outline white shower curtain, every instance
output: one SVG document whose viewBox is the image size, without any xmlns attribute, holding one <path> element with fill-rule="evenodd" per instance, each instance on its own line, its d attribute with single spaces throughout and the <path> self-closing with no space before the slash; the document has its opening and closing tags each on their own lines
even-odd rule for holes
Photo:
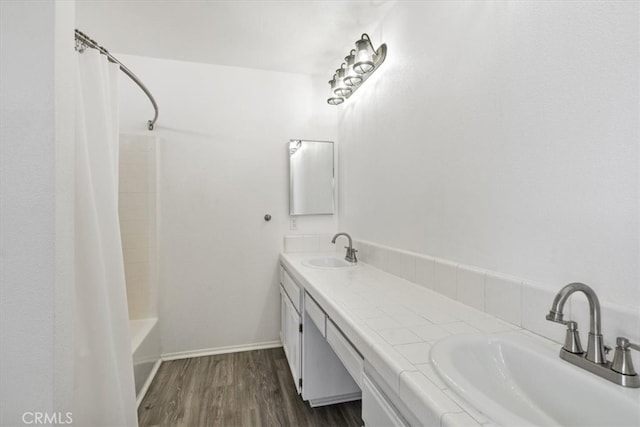
<svg viewBox="0 0 640 427">
<path fill-rule="evenodd" d="M 73 419 L 75 426 L 137 426 L 136 403 L 128 319 L 124 269 L 118 213 L 118 86 L 119 70 L 117 65 L 108 63 L 106 57 L 93 49 L 78 54 L 78 68 L 76 112 L 76 196 L 75 222 L 76 274 L 75 351 L 75 385 Z"/>
</svg>

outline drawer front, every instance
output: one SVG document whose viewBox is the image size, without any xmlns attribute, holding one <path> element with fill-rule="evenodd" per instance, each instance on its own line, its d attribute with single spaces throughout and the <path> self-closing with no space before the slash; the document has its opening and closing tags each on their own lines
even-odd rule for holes
<svg viewBox="0 0 640 427">
<path fill-rule="evenodd" d="M 359 387 L 362 387 L 362 381 L 364 360 L 357 351 L 338 329 L 331 320 L 327 320 L 326 335 L 327 341 Z"/>
<path fill-rule="evenodd" d="M 295 282 L 290 276 L 286 270 L 283 270 L 283 276 L 282 285 L 293 304 L 296 310 L 300 313 L 301 292 L 299 286 Z"/>
<path fill-rule="evenodd" d="M 362 384 L 362 419 L 367 427 L 387 427 L 391 426 L 398 427 L 403 427 L 407 426 L 403 419 L 368 377 L 367 375 L 363 375 Z"/>
<path fill-rule="evenodd" d="M 320 332 L 322 336 L 326 338 L 326 315 L 317 303 L 307 294 L 305 294 L 305 311 L 309 317 L 317 327 Z"/>
</svg>

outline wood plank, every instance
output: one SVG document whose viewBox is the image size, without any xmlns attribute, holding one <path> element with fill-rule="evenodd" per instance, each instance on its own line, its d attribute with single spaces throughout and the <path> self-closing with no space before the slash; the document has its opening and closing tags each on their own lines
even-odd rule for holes
<svg viewBox="0 0 640 427">
<path fill-rule="evenodd" d="M 360 401 L 312 408 L 298 395 L 282 348 L 276 348 L 163 362 L 138 410 L 139 423 L 140 427 L 171 426 L 199 427 L 207 426 L 362 426 Z"/>
</svg>

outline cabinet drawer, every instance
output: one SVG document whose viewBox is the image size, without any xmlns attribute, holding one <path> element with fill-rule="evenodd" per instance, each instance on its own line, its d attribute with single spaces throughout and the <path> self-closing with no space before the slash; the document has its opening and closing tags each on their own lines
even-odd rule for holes
<svg viewBox="0 0 640 427">
<path fill-rule="evenodd" d="M 330 319 L 325 323 L 327 324 L 326 339 L 336 354 L 359 387 L 362 387 L 362 380 L 364 360 L 357 351 L 338 329 Z"/>
<path fill-rule="evenodd" d="M 326 315 L 320 307 L 309 295 L 310 294 L 305 294 L 305 311 L 313 322 L 316 325 L 322 336 L 326 338 Z"/>
<path fill-rule="evenodd" d="M 407 426 L 403 419 L 370 379 L 367 375 L 363 375 L 362 382 L 362 419 L 367 427 L 389 427 L 387 426 L 402 427 Z"/>
<path fill-rule="evenodd" d="M 283 269 L 282 285 L 293 304 L 296 310 L 300 313 L 301 294 L 299 286 L 296 283 L 290 276 L 287 271 Z"/>
</svg>

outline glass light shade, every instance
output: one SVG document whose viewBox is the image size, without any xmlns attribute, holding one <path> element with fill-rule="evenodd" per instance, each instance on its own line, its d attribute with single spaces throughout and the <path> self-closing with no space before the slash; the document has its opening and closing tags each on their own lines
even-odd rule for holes
<svg viewBox="0 0 640 427">
<path fill-rule="evenodd" d="M 337 96 L 344 97 L 348 96 L 352 93 L 352 89 L 346 85 L 344 81 L 345 73 L 345 69 L 346 68 L 342 67 L 336 71 L 335 87 L 334 92 Z"/>
<path fill-rule="evenodd" d="M 335 78 L 335 74 L 333 79 L 329 81 L 330 86 L 330 90 L 331 96 L 327 99 L 327 103 L 331 105 L 338 105 L 344 102 L 344 98 L 340 97 L 334 95 L 336 86 L 336 82 Z"/>
<path fill-rule="evenodd" d="M 355 50 L 352 50 L 349 56 L 345 57 L 346 65 L 346 70 L 345 74 L 344 81 L 347 86 L 356 86 L 363 81 L 362 77 L 353 69 L 353 65 L 355 61 Z"/>
<path fill-rule="evenodd" d="M 375 67 L 373 60 L 375 53 L 372 46 L 370 41 L 365 34 L 361 39 L 356 42 L 356 50 L 355 61 L 353 67 L 354 71 L 359 74 L 364 74 L 372 71 Z"/>
</svg>

